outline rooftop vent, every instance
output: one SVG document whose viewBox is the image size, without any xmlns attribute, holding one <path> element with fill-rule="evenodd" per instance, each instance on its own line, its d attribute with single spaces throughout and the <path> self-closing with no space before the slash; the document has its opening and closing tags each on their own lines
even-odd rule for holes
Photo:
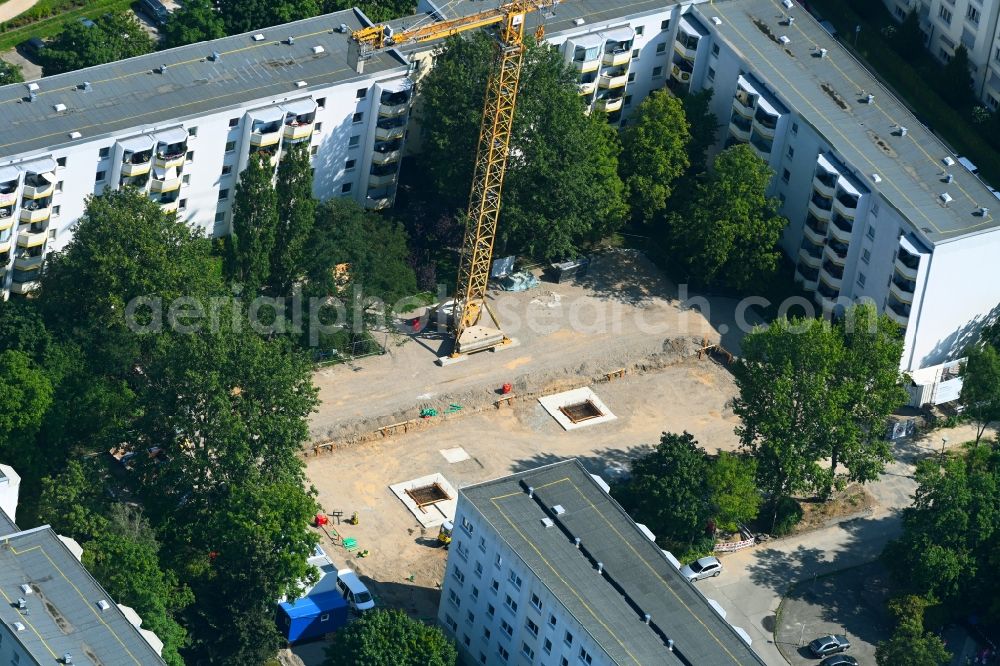
<svg viewBox="0 0 1000 666">
<path fill-rule="evenodd" d="M 69 135 L 68 135 L 70 139 L 78 139 L 82 137 L 82 133 L 78 131 L 74 131 L 69 133 Z"/>
<path fill-rule="evenodd" d="M 865 97 L 865 103 L 869 104 L 873 104 L 874 100 L 874 95 L 868 93 Z"/>
<path fill-rule="evenodd" d="M 819 51 L 819 56 L 820 58 L 824 58 L 828 55 L 828 50 L 825 48 L 820 48 Z"/>
<path fill-rule="evenodd" d="M 550 528 L 554 526 L 554 523 L 550 518 L 546 517 L 541 519 L 541 524 L 546 528 Z"/>
<path fill-rule="evenodd" d="M 22 597 L 19 597 L 16 602 L 16 606 L 18 610 L 24 610 L 27 608 L 27 604 L 26 600 Z"/>
<path fill-rule="evenodd" d="M 990 208 L 984 207 L 980 207 L 978 211 L 978 215 L 981 217 L 985 218 L 989 213 Z"/>
<path fill-rule="evenodd" d="M 96 604 L 101 611 L 106 611 L 110 609 L 110 605 L 108 601 L 103 599 L 97 601 L 97 604 Z"/>
<path fill-rule="evenodd" d="M 30 102 L 34 102 L 37 98 L 37 94 L 34 90 L 29 92 L 28 101 Z"/>
<path fill-rule="evenodd" d="M 713 24 L 717 26 L 721 25 L 722 21 L 721 20 L 718 16 L 714 16 L 710 19 Z"/>
<path fill-rule="evenodd" d="M 61 103 L 59 103 L 54 105 L 54 110 L 58 113 L 60 113 L 66 110 L 66 105 Z"/>
<path fill-rule="evenodd" d="M 32 594 L 32 589 L 30 585 L 26 583 L 19 585 L 19 587 L 23 594 L 28 595 Z"/>
<path fill-rule="evenodd" d="M 598 575 L 603 573 L 603 568 L 604 566 L 602 562 L 598 562 L 596 566 L 597 567 L 597 571 Z"/>
<path fill-rule="evenodd" d="M 13 624 L 14 627 L 17 632 L 25 631 L 26 627 L 23 623 L 19 621 L 15 621 Z"/>
<path fill-rule="evenodd" d="M 252 40 L 256 42 L 262 41 L 266 38 L 265 37 L 263 33 L 257 33 L 252 36 Z"/>
<path fill-rule="evenodd" d="M 39 90 L 39 84 L 38 84 L 34 82 L 27 84 L 27 89 L 30 91 L 35 91 Z"/>
<path fill-rule="evenodd" d="M 554 513 L 558 516 L 562 515 L 566 512 L 565 508 L 561 505 L 554 505 L 552 508 L 553 513 Z"/>
<path fill-rule="evenodd" d="M 781 35 L 778 39 L 778 40 L 782 45 L 786 45 L 790 43 L 791 40 L 786 36 L 785 35 Z"/>
<path fill-rule="evenodd" d="M 793 25 L 795 20 L 793 16 L 788 16 L 786 20 L 786 22 L 788 26 L 792 26 Z"/>
<path fill-rule="evenodd" d="M 221 59 L 221 54 L 217 51 L 213 51 L 211 55 L 211 60 L 214 62 L 219 62 Z"/>
<path fill-rule="evenodd" d="M 294 45 L 295 41 L 295 39 L 293 36 L 289 36 L 287 39 L 287 44 L 290 45 Z"/>
<path fill-rule="evenodd" d="M 347 24 L 341 23 L 338 27 L 338 32 L 343 33 L 341 34 L 346 33 L 348 32 L 348 28 Z"/>
<path fill-rule="evenodd" d="M 872 173 L 871 176 L 872 180 L 876 183 L 880 183 L 882 181 L 882 177 L 877 173 Z"/>
<path fill-rule="evenodd" d="M 90 92 L 92 88 L 91 83 L 88 81 L 84 81 L 83 83 L 78 86 L 78 88 L 82 90 L 84 92 Z"/>
<path fill-rule="evenodd" d="M 949 156 L 945 156 L 942 161 L 945 165 L 950 167 L 956 164 L 955 160 Z"/>
<path fill-rule="evenodd" d="M 73 658 L 71 654 L 71 653 L 66 652 L 68 653 L 64 653 L 62 660 L 63 665 L 64 664 L 73 664 Z"/>
<path fill-rule="evenodd" d="M 903 137 L 907 135 L 908 131 L 908 128 L 904 126 L 899 126 L 898 130 L 899 136 Z"/>
<path fill-rule="evenodd" d="M 534 496 L 534 488 L 532 487 L 528 487 L 527 492 L 529 498 L 533 498 Z"/>
<path fill-rule="evenodd" d="M 582 26 L 585 22 L 586 21 L 582 18 L 577 17 L 573 22 L 575 26 Z"/>
<path fill-rule="evenodd" d="M 161 75 L 165 73 L 166 72 L 168 68 L 168 64 L 161 64 L 161 66 L 156 69 L 157 73 L 161 74 Z"/>
<path fill-rule="evenodd" d="M 950 173 L 946 173 L 943 178 L 944 183 L 952 183 L 954 180 L 954 175 Z"/>
<path fill-rule="evenodd" d="M 302 88 L 307 86 L 308 85 L 306 81 L 297 81 L 294 85 L 298 88 Z"/>
<path fill-rule="evenodd" d="M 792 9 L 793 5 L 793 0 L 783 0 L 782 4 L 783 4 L 786 9 Z"/>
<path fill-rule="evenodd" d="M 317 45 L 312 47 L 312 53 L 316 54 L 320 54 L 326 51 L 322 45 Z"/>
<path fill-rule="evenodd" d="M 950 203 L 953 199 L 947 192 L 945 192 L 941 194 L 940 193 L 939 197 L 941 201 L 945 204 L 946 204 Z"/>
<path fill-rule="evenodd" d="M 651 620 L 651 616 L 649 613 L 645 613 L 644 616 L 644 623 L 648 625 L 649 624 Z"/>
</svg>

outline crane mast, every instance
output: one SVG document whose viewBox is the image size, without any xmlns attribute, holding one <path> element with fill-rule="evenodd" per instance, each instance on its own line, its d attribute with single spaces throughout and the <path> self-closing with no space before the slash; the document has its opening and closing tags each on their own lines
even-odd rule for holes
<svg viewBox="0 0 1000 666">
<path fill-rule="evenodd" d="M 507 165 L 524 51 L 524 33 L 527 13 L 540 9 L 545 3 L 541 0 L 510 0 L 495 8 L 467 16 L 395 33 L 388 26 L 376 25 L 356 31 L 351 35 L 362 60 L 376 51 L 393 46 L 431 41 L 476 28 L 499 24 L 499 37 L 495 59 L 487 87 L 458 275 L 453 326 L 454 342 L 453 356 L 494 348 L 511 342 L 503 333 L 496 315 L 487 303 L 487 291 L 501 202 L 501 193 Z M 483 312 L 489 315 L 494 326 L 481 326 Z M 540 27 L 535 38 L 541 39 L 542 31 Z"/>
</svg>

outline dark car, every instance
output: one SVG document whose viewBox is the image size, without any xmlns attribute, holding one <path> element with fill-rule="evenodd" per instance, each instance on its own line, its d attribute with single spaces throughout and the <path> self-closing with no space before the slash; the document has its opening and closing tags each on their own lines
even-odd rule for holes
<svg viewBox="0 0 1000 666">
<path fill-rule="evenodd" d="M 842 635 L 827 635 L 818 638 L 809 643 L 809 648 L 813 655 L 817 657 L 823 657 L 845 651 L 850 648 L 850 643 L 846 636 Z"/>
<path fill-rule="evenodd" d="M 859 666 L 859 662 L 852 656 L 842 654 L 829 657 L 820 662 L 820 666 Z"/>
<path fill-rule="evenodd" d="M 45 47 L 45 43 L 40 37 L 34 37 L 21 44 L 25 51 L 36 54 L 40 53 Z"/>
</svg>

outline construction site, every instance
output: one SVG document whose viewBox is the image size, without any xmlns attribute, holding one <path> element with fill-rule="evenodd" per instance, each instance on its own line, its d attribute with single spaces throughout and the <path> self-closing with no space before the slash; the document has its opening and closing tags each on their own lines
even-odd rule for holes
<svg viewBox="0 0 1000 666">
<path fill-rule="evenodd" d="M 567 284 L 542 281 L 531 291 L 490 294 L 506 313 L 505 332 L 517 341 L 511 348 L 474 354 L 460 364 L 439 367 L 435 362 L 441 335 L 427 334 L 400 336 L 385 355 L 324 369 L 315 376 L 323 404 L 312 418 L 313 445 L 306 453 L 307 475 L 325 512 L 335 517 L 321 534 L 323 547 L 333 561 L 354 567 L 382 605 L 402 608 L 416 618 L 434 617 L 447 554 L 437 537 L 443 522 L 454 516 L 457 492 L 462 486 L 578 456 L 589 470 L 613 482 L 626 470 L 630 459 L 658 441 L 661 432 L 689 430 L 708 451 L 737 447 L 730 401 L 736 393 L 719 330 L 734 330 L 731 302 L 706 300 L 710 318 L 677 300 L 677 288 L 639 252 L 613 251 L 595 258 L 588 273 Z"/>
</svg>

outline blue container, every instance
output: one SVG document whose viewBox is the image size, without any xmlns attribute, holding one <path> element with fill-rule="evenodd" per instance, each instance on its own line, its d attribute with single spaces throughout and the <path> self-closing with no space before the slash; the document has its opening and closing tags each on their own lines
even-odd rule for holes
<svg viewBox="0 0 1000 666">
<path fill-rule="evenodd" d="M 293 602 L 278 603 L 277 622 L 279 630 L 290 644 L 319 638 L 344 626 L 348 618 L 348 604 L 337 592 L 331 591 L 301 598 Z"/>
</svg>

